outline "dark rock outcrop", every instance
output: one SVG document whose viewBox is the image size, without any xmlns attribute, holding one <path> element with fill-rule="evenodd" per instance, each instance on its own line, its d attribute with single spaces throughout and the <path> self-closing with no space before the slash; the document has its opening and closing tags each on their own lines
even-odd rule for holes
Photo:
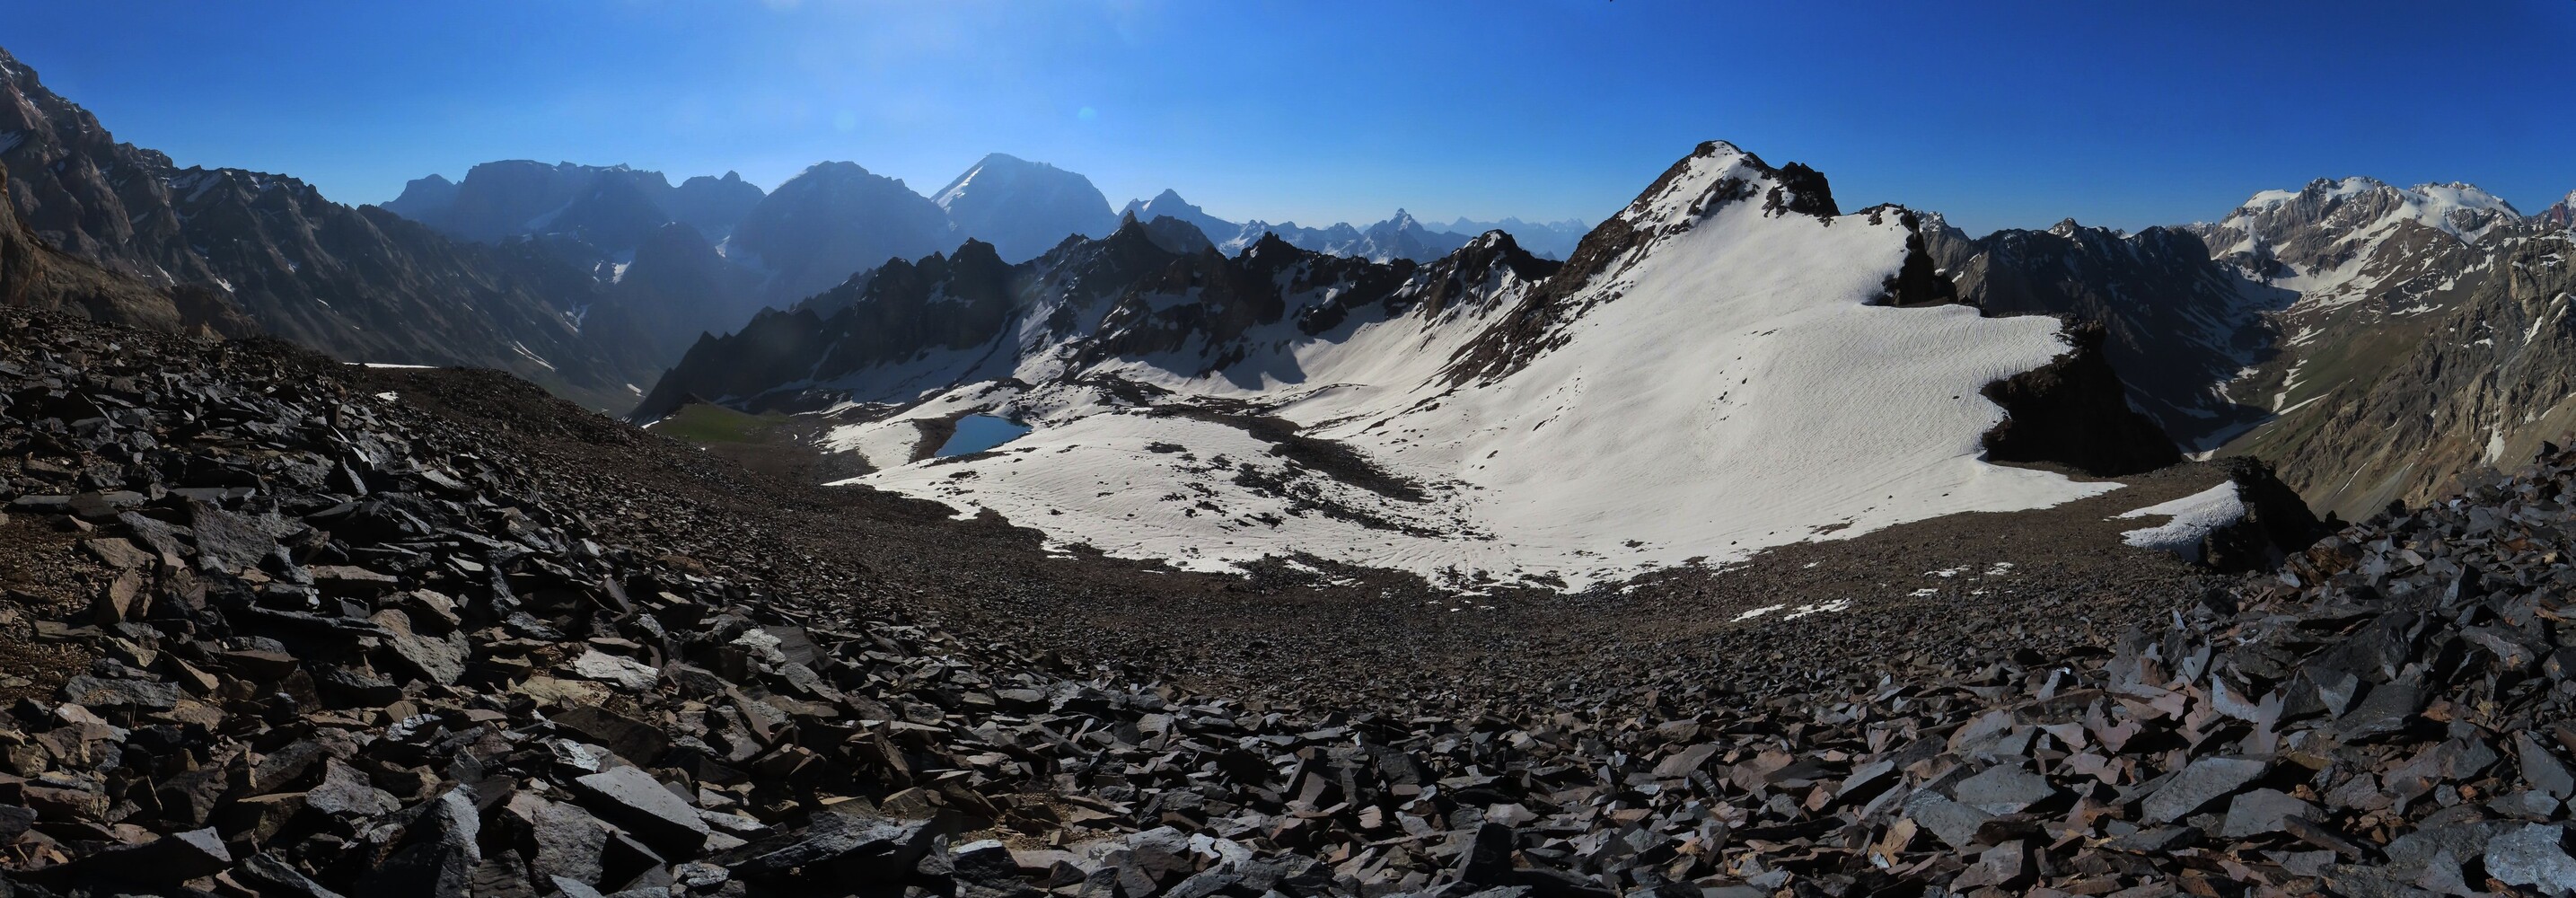
<svg viewBox="0 0 2576 898">
<path fill-rule="evenodd" d="M 1983 441 L 1989 461 L 2061 464 L 2093 476 L 2109 477 L 2151 470 L 2181 461 L 2180 452 L 2155 424 L 2129 407 L 2121 382 L 2102 352 L 2104 329 L 2097 325 L 2070 325 L 2066 331 L 2070 350 L 2046 365 L 1985 386 L 1982 393 L 2004 409 L 2007 417 L 1986 434 Z"/>
</svg>

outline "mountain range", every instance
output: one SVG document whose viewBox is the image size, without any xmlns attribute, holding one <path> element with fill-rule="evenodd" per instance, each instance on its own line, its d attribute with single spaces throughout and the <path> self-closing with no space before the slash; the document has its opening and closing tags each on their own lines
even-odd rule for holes
<svg viewBox="0 0 2576 898">
<path fill-rule="evenodd" d="M 1964 479 L 1932 474 L 1934 457 L 2131 471 L 2172 453 L 2262 459 L 2319 511 L 2355 518 L 2444 495 L 2576 428 L 2576 329 L 2567 323 L 2570 200 L 2529 216 L 2473 186 L 2332 179 L 2258 194 L 2212 221 L 2126 232 L 2077 224 L 1969 236 L 1936 214 L 1881 206 L 1844 214 L 1821 174 L 1717 144 L 1702 147 L 1601 226 L 1459 221 L 1435 228 L 1402 211 L 1369 227 L 1227 222 L 1167 191 L 1117 210 L 1079 173 L 994 153 L 930 196 L 852 163 L 822 162 L 767 192 L 733 174 L 680 180 L 630 168 L 501 161 L 415 181 L 384 207 L 344 207 L 288 175 L 188 167 L 126 143 L 0 52 L 0 158 L 10 202 L 0 226 L 0 294 L 11 303 L 167 330 L 283 337 L 358 363 L 498 367 L 599 409 L 655 420 L 698 402 L 813 418 L 821 449 L 873 470 L 871 485 L 995 511 L 1079 545 L 1221 567 L 1281 545 L 1332 545 L 1438 577 L 1571 584 L 1757 547 L 1973 508 L 2041 504 L 2086 488 L 2000 467 Z M 1034 428 L 1016 451 L 1053 446 L 1069 471 L 1143 470 L 1177 506 L 1082 501 L 1068 482 L 1016 481 L 996 460 L 951 460 L 935 451 L 966 417 Z M 1649 483 L 1705 482 L 1767 510 L 1756 484 L 1794 472 L 1860 499 L 1699 520 L 1665 506 L 1695 494 L 1635 495 L 1586 479 L 1603 470 Z M 1792 461 L 1838 443 L 1912 447 L 1926 459 L 1907 482 L 1981 488 L 1880 490 Z M 1845 408 L 1819 398 L 1853 392 L 1811 366 L 1872 375 L 1912 358 L 1866 392 L 1925 404 Z M 1925 331 L 1887 346 L 1848 309 L 1951 309 L 1896 319 Z M 1544 533 L 1514 530 L 1534 509 L 1564 523 Z M 1287 469 L 1243 464 L 1247 452 L 1291 460 Z M 1638 437 L 1675 428 L 1694 436 L 1680 444 Z M 1649 511 L 1619 520 L 1599 496 Z"/>
<path fill-rule="evenodd" d="M 1709 532 L 1655 511 L 1666 502 L 1708 502 L 1673 484 L 1723 484 L 1729 497 L 1760 497 L 1763 450 L 1816 459 L 1845 442 L 1891 449 L 1940 426 L 1919 406 L 1889 431 L 1859 413 L 1821 430 L 1771 429 L 1784 406 L 1810 422 L 1854 387 L 1805 368 L 1876 372 L 1913 350 L 1810 335 L 1795 305 L 1775 320 L 1743 283 L 1776 283 L 1806 299 L 1869 255 L 1853 246 L 1806 256 L 1776 226 L 1804 198 L 1823 198 L 1816 221 L 1871 221 L 1842 235 L 1886 227 L 1899 264 L 1881 271 L 1885 306 L 1959 306 L 1994 322 L 2062 322 L 2057 355 L 2031 355 L 1964 381 L 2084 381 L 2124 397 L 2069 406 L 2094 446 L 2030 436 L 2031 459 L 2083 471 L 2139 471 L 2157 457 L 2117 458 L 2116 444 L 2266 460 L 2321 513 L 2366 518 L 2392 502 L 2421 505 L 2576 428 L 2576 332 L 2565 332 L 2567 224 L 2520 212 L 2470 185 L 2393 185 L 2352 177 L 2259 194 L 2217 221 L 2123 232 L 2075 223 L 1970 237 L 1936 216 L 1887 207 L 1842 217 L 1820 175 L 1713 144 L 1676 171 L 1733 160 L 1683 204 L 1670 174 L 1557 263 L 1527 254 L 1509 234 L 1488 234 L 1427 265 L 1298 247 L 1274 229 L 1242 250 L 1165 251 L 1153 232 L 1227 228 L 1172 192 L 1129 207 L 1127 229 L 1012 265 L 980 243 L 899 266 L 695 347 L 635 412 L 647 420 L 697 401 L 816 417 L 830 427 L 817 445 L 879 469 L 859 481 L 1034 525 L 1065 544 L 1203 566 L 1237 564 L 1297 545 L 1471 582 L 1593 582 L 1620 577 L 1622 553 L 1649 566 L 1724 556 L 1709 545 L 1761 545 L 1956 511 L 1952 503 L 1907 509 L 1904 490 L 1841 510 L 1807 496 L 1814 516 L 1720 515 L 1763 533 Z M 1033 430 L 996 458 L 947 458 L 939 449 L 965 417 L 1009 419 Z M 1666 354 L 1669 344 L 1728 354 L 1747 333 L 1802 343 L 1792 355 L 1726 355 L 1729 371 L 1706 371 Z M 1851 495 L 1902 453 L 1806 470 L 1808 489 Z M 1333 444 L 1336 461 L 1248 474 L 1241 458 L 1300 453 L 1291 436 Z M 2006 462 L 2013 442 L 1986 418 L 1969 454 Z M 1979 333 L 1936 351 L 1943 358 L 1986 358 L 1996 339 Z M 1903 383 L 1877 383 L 1867 394 L 1903 394 L 1938 365 L 1906 359 Z M 1517 536 L 1487 501 L 1559 527 Z M 1610 297 L 1621 312 L 1671 304 L 1675 314 L 1601 324 Z M 1663 489 L 1631 495 L 1591 471 L 1626 471 Z M 1571 367 L 1537 382 L 1519 376 L 1536 359 Z M 1732 235 L 1697 243 L 1650 236 L 1698 229 Z M 2013 391 L 1964 389 L 1994 410 Z M 1014 467 L 1026 452 L 1047 455 L 1043 474 Z M 1874 302 L 1849 287 L 1826 310 Z M 1535 450 L 1536 466 L 1510 466 L 1507 450 Z M 1946 502 L 2011 502 L 1951 490 Z M 1649 227 L 1651 207 L 1688 211 Z M 1655 432 L 1688 432 L 1684 444 L 1655 443 Z M 1725 211 L 1759 207 L 1764 227 Z M 1558 503 L 1589 496 L 1624 510 Z M 1086 495 L 1079 483 L 1127 486 Z"/>
<path fill-rule="evenodd" d="M 434 175 L 414 180 L 384 208 L 462 242 L 524 244 L 591 274 L 600 292 L 645 335 L 648 355 L 668 364 L 701 333 L 730 333 L 763 307 L 788 307 L 888 261 L 950 250 L 961 239 L 981 240 L 1012 263 L 1035 258 L 1070 237 L 1105 237 L 1122 219 L 1086 176 L 997 152 L 988 155 L 930 196 L 850 162 L 821 162 L 766 193 L 733 174 L 690 177 L 674 188 L 662 173 L 629 168 L 515 160 L 477 164 L 458 182 Z M 1300 248 L 1379 260 L 1433 260 L 1463 245 L 1468 237 L 1426 226 L 1404 211 L 1365 228 L 1342 223 L 1323 228 L 1218 221 L 1166 191 L 1154 201 L 1129 202 L 1125 213 L 1151 219 L 1176 210 L 1229 254 L 1273 231 Z M 1572 222 L 1531 227 L 1511 218 L 1560 255 L 1584 229 Z"/>
<path fill-rule="evenodd" d="M 1168 191 L 1117 209 L 1081 174 L 997 153 L 928 194 L 849 162 L 822 162 L 768 191 L 739 178 L 508 160 L 414 181 L 387 207 L 338 205 L 289 175 L 195 167 L 126 143 L 0 55 L 0 896 L 1168 898 L 2509 898 L 2574 894 L 2576 479 L 2576 194 L 2532 216 L 2472 185 L 2333 178 L 2257 193 L 2201 222 L 2123 231 L 2077 223 L 1970 235 L 1934 211 L 1852 201 L 1818 170 L 1719 140 L 1691 146 L 1598 225 L 1419 221 L 1403 210 L 1368 227 L 1226 222 Z"/>
<path fill-rule="evenodd" d="M 1681 161 L 1561 262 L 1539 258 L 1492 230 L 1428 265 L 1306 250 L 1273 231 L 1238 253 L 1175 246 L 1164 234 L 1204 230 L 1172 215 L 1128 216 L 1117 231 L 1013 265 L 985 242 L 886 267 L 802 309 L 765 313 L 737 335 L 703 339 L 636 410 L 648 421 L 704 399 L 752 411 L 810 413 L 829 423 L 819 447 L 859 456 L 878 472 L 853 481 L 1035 526 L 1058 545 L 1220 571 L 1283 555 L 1403 570 L 1462 589 L 1484 584 L 1581 588 L 1688 561 L 1723 563 L 1787 542 L 1964 512 L 2040 508 L 2119 487 L 2002 462 L 2050 463 L 2097 477 L 2139 473 L 2180 459 L 2151 421 L 2132 412 L 2089 340 L 2049 316 L 1987 317 L 1935 275 L 1918 217 L 1894 206 L 1843 214 L 1821 175 L 1712 142 Z M 1034 431 L 994 451 L 939 454 L 967 417 L 1018 422 Z"/>
<path fill-rule="evenodd" d="M 73 303 L 107 319 L 281 336 L 357 362 L 491 367 L 516 373 L 594 408 L 622 412 L 700 335 L 736 330 L 763 306 L 790 306 L 884 262 L 953 248 L 960 232 L 990 240 L 1017 256 L 1032 256 L 1073 234 L 1105 235 L 1119 219 L 1081 175 L 995 153 L 932 198 L 850 163 L 823 163 L 767 193 L 733 174 L 687 178 L 674 187 L 662 174 L 625 168 L 507 161 L 476 165 L 458 182 L 435 175 L 416 180 L 384 207 L 339 205 L 290 175 L 178 166 L 164 154 L 118 141 L 92 114 L 43 86 L 34 70 L 0 50 L 0 166 L 7 166 L 9 204 L 31 254 L 40 247 L 134 280 L 157 300 Z M 12 282 L 22 304 L 33 304 L 26 282 Z"/>
</svg>

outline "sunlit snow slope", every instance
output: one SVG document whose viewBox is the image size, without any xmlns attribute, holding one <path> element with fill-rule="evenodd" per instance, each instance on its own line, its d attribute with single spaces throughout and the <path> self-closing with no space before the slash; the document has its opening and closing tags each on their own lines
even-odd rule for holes
<svg viewBox="0 0 2576 898">
<path fill-rule="evenodd" d="M 854 482 L 936 499 L 971 514 L 988 508 L 1063 545 L 1084 544 L 1115 556 L 1167 559 L 1186 569 L 1222 569 L 1268 556 L 1297 555 L 1413 571 L 1459 587 L 1494 580 L 1580 587 L 1686 561 L 1724 562 L 1791 541 L 1845 536 L 1943 514 L 2045 507 L 2118 487 L 1982 461 L 1980 437 L 2003 418 L 1981 387 L 2042 365 L 2069 349 L 2052 317 L 1982 318 L 1972 307 L 1884 305 L 1907 254 L 1911 219 L 1896 209 L 1835 216 L 1830 198 L 1800 206 L 1802 184 L 1729 145 L 1709 143 L 1588 240 L 1563 272 L 1533 283 L 1498 267 L 1463 302 L 1391 305 L 1311 336 L 1284 321 L 1247 330 L 1211 368 L 1206 345 L 1112 355 L 1022 343 L 1009 387 L 984 380 L 946 391 L 887 421 L 848 427 L 834 439 L 885 468 Z M 1034 433 L 985 454 L 918 460 L 917 419 L 969 412 L 998 412 L 1036 426 Z"/>
</svg>

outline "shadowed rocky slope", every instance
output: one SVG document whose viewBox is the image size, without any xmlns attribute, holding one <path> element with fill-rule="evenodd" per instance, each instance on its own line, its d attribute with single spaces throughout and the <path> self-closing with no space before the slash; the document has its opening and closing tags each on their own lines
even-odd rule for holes
<svg viewBox="0 0 2576 898">
<path fill-rule="evenodd" d="M 907 599 L 946 589 L 896 553 L 817 553 L 804 535 L 759 533 L 795 510 L 717 497 L 760 493 L 759 481 L 612 422 L 552 411 L 528 389 L 486 374 L 359 373 L 271 342 L 215 343 L 18 317 L 0 357 L 4 690 L 17 701 L 0 720 L 0 863 L 15 894 L 834 894 L 1387 895 L 1846 894 L 2395 894 L 2576 888 L 2562 840 L 2573 650 L 2560 622 L 2576 455 L 2418 513 L 2357 526 L 2253 579 L 2231 584 L 2140 553 L 2165 586 L 2122 613 L 2097 588 L 2014 626 L 1925 617 L 1912 634 L 1816 662 L 1758 651 L 1869 616 L 1735 616 L 1740 650 L 1644 655 L 1535 641 L 1518 662 L 1548 683 L 1373 693 L 1271 677 L 1260 701 L 1171 684 L 1130 659 L 1095 656 L 1079 667 L 981 635 L 977 606 Z M 944 527 L 947 547 L 1002 558 L 1013 539 L 852 494 L 851 521 L 899 544 Z M 1987 585 L 1929 600 L 1952 607 L 2055 601 L 2047 583 L 1988 569 Z M 1333 588 L 1288 587 L 1253 604 L 1204 598 L 1193 612 L 1252 620 Z M 1165 597 L 1223 579 L 1161 575 Z M 1065 585 L 1106 568 L 1064 560 Z"/>
</svg>

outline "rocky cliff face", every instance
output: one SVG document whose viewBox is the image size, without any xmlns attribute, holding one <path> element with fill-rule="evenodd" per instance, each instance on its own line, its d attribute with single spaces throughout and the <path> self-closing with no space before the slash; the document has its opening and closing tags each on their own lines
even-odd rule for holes
<svg viewBox="0 0 2576 898">
<path fill-rule="evenodd" d="M 260 329 L 353 361 L 494 367 L 520 374 L 601 409 L 622 408 L 640 394 L 629 385 L 650 379 L 657 368 L 619 360 L 632 334 L 585 334 L 565 313 L 590 301 L 557 261 L 534 254 L 460 244 L 380 209 L 340 206 L 294 178 L 229 169 L 177 168 L 165 155 L 117 142 L 88 112 L 42 87 L 33 71 L 0 53 L 0 131 L 10 134 L 0 158 L 12 173 L 7 196 L 21 221 L 41 241 L 154 287 L 219 300 L 193 304 L 198 319 L 215 323 L 227 305 Z"/>
<path fill-rule="evenodd" d="M 1923 230 L 1931 258 L 1955 284 L 1962 300 L 1994 314 L 2052 314 L 2101 328 L 2101 352 L 2126 388 L 2130 403 L 2153 419 L 2173 441 L 2197 449 L 2212 448 L 2264 419 L 2270 409 L 2246 406 L 2227 394 L 2227 385 L 2245 369 L 2275 355 L 2278 338 L 2268 313 L 2284 309 L 2298 296 L 2293 291 L 2264 285 L 2213 259 L 2198 237 L 2182 229 L 2150 228 L 2133 235 L 2082 226 L 2070 220 L 2044 231 L 2006 230 L 1973 240 L 1936 218 Z"/>
<path fill-rule="evenodd" d="M 2357 520 L 2393 502 L 2418 503 L 2452 491 L 2478 472 L 2524 457 L 2576 424 L 2559 400 L 2567 394 L 2568 339 L 2553 310 L 2565 285 L 2567 228 L 2547 213 L 2526 219 L 2505 202 L 2466 184 L 2433 184 L 2402 188 L 2361 177 L 2257 194 L 2219 222 L 2125 234 L 2064 223 L 2047 231 L 2005 231 L 1972 241 L 1945 226 L 1927 229 L 1930 248 L 1966 300 L 1994 312 L 2047 312 L 2102 326 L 2105 356 L 2128 387 L 2131 402 L 2190 449 L 2262 458 L 2319 510 Z"/>
<path fill-rule="evenodd" d="M 2264 458 L 2320 510 L 2358 519 L 2393 501 L 2422 502 L 2479 469 L 2527 455 L 2539 440 L 2560 436 L 2568 421 L 2549 417 L 2557 395 L 2539 397 L 2559 353 L 2543 307 L 2564 262 L 2549 255 L 2566 233 L 2540 220 L 2522 218 L 2505 202 L 2463 184 L 2397 187 L 2361 178 L 2313 182 L 2300 190 L 2263 192 L 2218 223 L 2192 227 L 2212 246 L 2218 261 L 2246 280 L 2297 294 L 2295 301 L 2265 316 L 2280 338 L 2271 354 L 2249 366 L 2226 385 L 2230 400 L 2265 413 L 2257 425 L 2230 439 L 2221 451 Z"/>
<path fill-rule="evenodd" d="M 2492 237 L 2468 248 L 2477 263 L 2442 269 L 2441 283 L 2407 298 L 2413 311 L 2382 327 L 2321 333 L 2294 356 L 2288 374 L 2272 379 L 2292 401 L 2286 412 L 2228 448 L 2271 461 L 2319 507 L 2357 520 L 2394 501 L 2414 506 L 2460 488 L 2463 477 L 2481 469 L 2513 466 L 2548 441 L 2562 441 L 2576 429 L 2576 323 L 2568 320 L 2572 276 L 2566 262 L 2576 251 L 2567 231 Z"/>
<path fill-rule="evenodd" d="M 200 287 L 156 286 L 64 252 L 34 235 L 19 220 L 12 205 L 0 202 L 0 306 L 34 310 L 159 331 L 204 331 L 233 337 L 257 332 L 257 328 L 225 295 Z M 8 180 L 6 168 L 0 168 L 0 190 L 5 190 Z"/>
<path fill-rule="evenodd" d="M 1237 331 L 1249 320 L 1279 320 L 1277 293 L 1292 286 L 1269 281 L 1282 267 L 1313 256 L 1285 245 L 1231 259 L 1220 255 L 1186 223 L 1166 217 L 1145 224 L 1131 218 L 1101 240 L 1071 240 L 1037 259 L 1009 266 L 992 245 L 970 240 L 950 254 L 934 253 L 913 261 L 897 259 L 813 297 L 793 310 L 764 312 L 734 335 L 701 339 L 636 409 L 633 417 L 650 421 L 692 397 L 760 410 L 817 408 L 846 399 L 866 402 L 905 401 L 929 389 L 946 387 L 992 363 L 1007 368 L 1027 352 L 1079 337 L 1092 356 L 1143 348 L 1209 326 Z M 1194 302 L 1177 304 L 1144 300 L 1172 292 L 1192 295 Z M 1362 260 L 1338 260 L 1358 270 L 1374 267 Z M 1364 294 L 1382 298 L 1391 282 Z"/>
</svg>

